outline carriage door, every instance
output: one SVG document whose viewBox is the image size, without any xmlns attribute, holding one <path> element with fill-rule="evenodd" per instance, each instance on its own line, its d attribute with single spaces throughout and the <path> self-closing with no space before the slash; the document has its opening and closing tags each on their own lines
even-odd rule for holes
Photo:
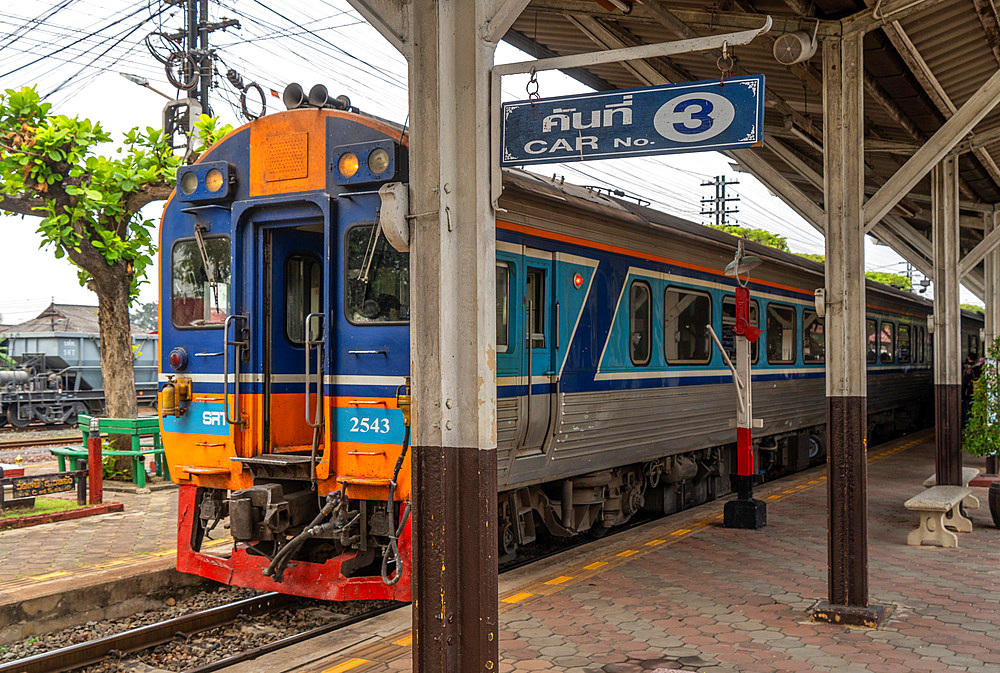
<svg viewBox="0 0 1000 673">
<path fill-rule="evenodd" d="M 550 252 L 525 248 L 522 253 L 518 287 L 521 298 L 520 342 L 523 346 L 520 361 L 520 378 L 526 383 L 524 395 L 521 399 L 523 433 L 518 452 L 519 456 L 541 453 L 548 433 L 556 378 L 555 357 L 558 325 L 554 317 L 556 313 L 554 255 Z"/>
<path fill-rule="evenodd" d="M 323 265 L 323 221 L 318 220 L 296 226 L 271 226 L 260 229 L 260 247 L 263 296 L 258 299 L 262 340 L 263 430 L 266 451 L 272 453 L 302 452 L 311 450 L 313 429 L 306 421 L 307 370 L 306 346 L 316 349 L 322 336 L 322 322 L 318 317 L 310 320 L 308 334 L 306 324 L 308 315 L 325 313 L 322 293 Z M 319 375 L 314 349 L 310 364 L 312 377 Z M 314 410 L 320 403 L 313 385 L 311 405 Z"/>
</svg>

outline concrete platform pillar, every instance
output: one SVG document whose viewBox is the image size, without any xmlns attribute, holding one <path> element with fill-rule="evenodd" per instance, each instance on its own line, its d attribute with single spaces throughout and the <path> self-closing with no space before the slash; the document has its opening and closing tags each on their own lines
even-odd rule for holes
<svg viewBox="0 0 1000 673">
<path fill-rule="evenodd" d="M 490 109 L 491 71 L 496 44 L 520 13 L 528 0 L 350 0 L 351 4 L 406 56 L 408 62 L 410 139 L 409 168 L 411 307 L 410 334 L 413 414 L 412 468 L 413 490 L 413 670 L 419 673 L 464 673 L 470 671 L 498 671 L 497 506 L 495 308 L 495 217 L 491 200 L 490 116 L 499 112 Z"/>
<path fill-rule="evenodd" d="M 826 232 L 826 365 L 828 488 L 829 600 L 815 609 L 812 616 L 819 621 L 868 625 L 877 623 L 883 613 L 879 607 L 870 605 L 868 590 L 866 396 L 864 236 L 863 93 L 863 56 L 861 36 L 855 35 L 827 40 L 823 43 L 825 227 Z"/>
<path fill-rule="evenodd" d="M 961 485 L 962 456 L 961 451 L 961 432 L 962 420 L 961 403 L 962 361 L 966 355 L 961 338 L 960 290 L 958 273 L 959 247 L 958 158 L 949 156 L 934 166 L 931 175 L 933 248 L 934 256 L 934 330 L 933 337 L 936 446 L 936 471 L 938 484 Z"/>
</svg>

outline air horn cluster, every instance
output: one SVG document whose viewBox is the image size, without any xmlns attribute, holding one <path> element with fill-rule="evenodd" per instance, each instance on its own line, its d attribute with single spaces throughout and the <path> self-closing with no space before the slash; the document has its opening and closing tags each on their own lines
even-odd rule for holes
<svg viewBox="0 0 1000 673">
<path fill-rule="evenodd" d="M 351 103 L 349 98 L 343 95 L 332 98 L 323 84 L 317 84 L 310 89 L 307 96 L 301 85 L 292 82 L 284 90 L 282 98 L 284 104 L 288 110 L 296 109 L 305 107 L 326 108 L 340 110 L 351 110 Z"/>
</svg>

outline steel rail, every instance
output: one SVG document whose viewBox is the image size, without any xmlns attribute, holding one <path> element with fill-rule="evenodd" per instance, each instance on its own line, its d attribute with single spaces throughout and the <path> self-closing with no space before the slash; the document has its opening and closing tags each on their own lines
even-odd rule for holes
<svg viewBox="0 0 1000 673">
<path fill-rule="evenodd" d="M 173 640 L 179 633 L 191 634 L 231 623 L 241 614 L 260 614 L 278 609 L 294 601 L 297 597 L 272 592 L 157 623 L 144 626 L 94 640 L 62 648 L 5 663 L 0 666 L 0 673 L 60 673 L 98 662 L 113 652 L 129 652 L 142 650 Z"/>
</svg>

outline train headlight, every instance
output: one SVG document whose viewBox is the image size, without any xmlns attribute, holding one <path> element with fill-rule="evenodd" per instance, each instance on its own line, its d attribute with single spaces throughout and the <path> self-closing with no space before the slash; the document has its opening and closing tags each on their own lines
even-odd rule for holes
<svg viewBox="0 0 1000 673">
<path fill-rule="evenodd" d="M 346 152 L 339 157 L 338 164 L 338 171 L 343 178 L 351 178 L 358 172 L 359 166 L 358 156 L 352 152 Z"/>
<path fill-rule="evenodd" d="M 180 200 L 191 202 L 219 201 L 225 199 L 230 199 L 235 196 L 236 170 L 234 166 L 225 161 L 217 161 L 182 166 L 178 168 L 177 181 Z"/>
<path fill-rule="evenodd" d="M 181 192 L 186 195 L 190 195 L 194 193 L 198 186 L 198 180 L 195 172 L 191 171 L 184 174 L 179 180 L 179 184 Z"/>
<path fill-rule="evenodd" d="M 213 193 L 218 193 L 223 188 L 225 180 L 222 172 L 218 168 L 213 168 L 206 173 L 205 182 L 206 188 Z"/>
<path fill-rule="evenodd" d="M 389 153 L 384 148 L 378 147 L 371 152 L 368 159 L 368 166 L 370 171 L 375 175 L 379 175 L 383 173 L 388 169 L 390 161 Z"/>
<path fill-rule="evenodd" d="M 329 166 L 336 166 L 336 171 L 331 170 L 333 180 L 336 185 L 371 185 L 398 180 L 401 173 L 405 173 L 405 159 L 398 143 L 390 138 L 376 141 L 339 145 L 329 149 Z"/>
</svg>

